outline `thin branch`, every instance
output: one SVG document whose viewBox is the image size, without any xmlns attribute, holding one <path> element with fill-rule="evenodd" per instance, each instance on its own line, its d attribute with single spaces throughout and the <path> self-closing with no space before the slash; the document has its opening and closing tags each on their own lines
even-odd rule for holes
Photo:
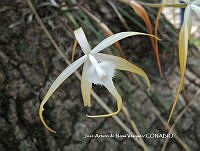
<svg viewBox="0 0 200 151">
<path fill-rule="evenodd" d="M 118 17 L 120 21 L 127 31 L 130 31 L 131 30 L 126 21 L 116 7 L 110 0 L 107 0 L 107 1 L 109 4 L 113 9 Z"/>
<path fill-rule="evenodd" d="M 174 129 L 177 123 L 182 117 L 190 107 L 195 101 L 199 95 L 200 93 L 200 88 L 196 93 L 194 97 L 184 109 L 177 117 L 175 121 L 169 130 L 169 133 L 171 133 Z M 168 138 L 167 138 L 164 143 L 163 148 L 162 146 L 162 151 L 165 151 L 165 149 L 169 140 Z"/>
<path fill-rule="evenodd" d="M 122 109 L 127 119 L 136 133 L 137 135 L 137 136 L 141 136 L 141 135 L 137 127 L 135 122 L 132 120 L 130 115 L 126 107 L 124 106 L 123 105 Z M 145 146 L 144 150 L 148 151 L 148 147 L 147 149 L 145 142 L 144 144 L 144 141 L 142 137 L 141 138 L 139 137 L 139 138 L 143 144 L 144 148 Z"/>
<path fill-rule="evenodd" d="M 144 6 L 149 7 L 155 7 L 159 8 L 162 7 L 163 4 L 157 4 L 147 3 L 139 1 L 135 1 L 138 3 Z M 187 4 L 181 3 L 176 3 L 172 4 L 165 4 L 165 7 L 175 7 L 184 8 L 188 5 Z M 124 0 L 126 1 L 128 0 Z"/>
</svg>

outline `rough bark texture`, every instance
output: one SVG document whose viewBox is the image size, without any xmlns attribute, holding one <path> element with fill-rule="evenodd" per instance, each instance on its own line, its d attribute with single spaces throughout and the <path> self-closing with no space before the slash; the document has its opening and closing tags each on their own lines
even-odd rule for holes
<svg viewBox="0 0 200 151">
<path fill-rule="evenodd" d="M 47 122 L 52 127 L 57 130 L 57 134 L 53 134 L 46 130 L 39 119 L 38 112 L 40 103 L 51 84 L 63 69 L 67 66 L 51 44 L 34 17 L 32 21 L 28 22 L 31 10 L 24 0 L 1 0 L 0 3 L 0 151 L 87 151 L 124 151 L 130 150 L 137 151 L 142 150 L 131 138 L 103 138 L 99 139 L 91 138 L 83 138 L 85 134 L 127 134 L 124 130 L 116 124 L 112 118 L 103 118 L 91 119 L 86 117 L 84 113 L 97 114 L 106 112 L 93 99 L 92 103 L 92 108 L 86 110 L 83 106 L 80 90 L 80 82 L 74 75 L 70 76 L 54 94 L 45 107 L 44 115 Z M 151 78 L 152 85 L 151 92 L 147 92 L 139 83 L 134 85 L 127 81 L 127 77 L 121 76 L 120 72 L 114 81 L 119 89 L 124 101 L 124 105 L 128 108 L 132 119 L 136 122 L 141 134 L 154 133 L 164 133 L 164 126 L 154 111 L 158 111 L 163 118 L 167 119 L 168 115 L 178 84 L 180 78 L 177 57 L 177 38 L 172 33 L 177 33 L 173 27 L 162 17 L 161 22 L 166 23 L 160 29 L 162 36 L 165 40 L 161 42 L 160 50 L 163 69 L 169 81 L 169 85 L 164 79 L 160 79 L 155 62 L 155 58 L 151 47 L 148 38 L 135 38 L 134 43 L 131 38 L 121 43 L 129 60 L 139 64 L 148 74 Z M 198 96 L 197 100 L 183 117 L 177 125 L 176 134 L 194 151 L 200 150 L 200 122 L 199 118 L 200 112 L 200 101 Z M 54 15 L 54 9 L 46 7 L 37 10 L 51 33 L 62 50 L 70 57 L 73 42 L 59 20 Z M 198 51 L 191 45 L 188 59 L 188 68 L 185 79 L 187 93 L 190 99 L 193 97 L 200 85 L 199 55 Z M 110 27 L 119 23 L 115 14 L 106 3 L 98 0 L 96 2 L 86 1 L 89 6 L 93 8 L 94 14 L 103 20 Z M 162 146 L 164 139 L 159 138 L 147 139 L 146 137 L 145 142 L 151 150 L 160 150 Z M 101 88 L 94 88 L 104 101 L 113 109 L 115 105 L 105 89 Z M 170 151 L 182 151 L 183 149 L 179 143 L 173 137 L 166 148 Z M 183 99 L 178 103 L 174 117 L 185 108 Z M 131 128 L 122 111 L 118 116 Z M 113 26 L 113 31 L 118 32 L 123 29 L 122 25 Z M 94 39 L 92 33 L 86 32 L 90 40 Z M 77 59 L 81 54 L 79 48 L 76 57 Z M 137 16 L 132 13 L 134 17 L 144 24 Z M 141 28 L 130 24 L 136 30 Z M 129 7 L 123 5 L 124 9 Z M 114 13 L 114 17 L 109 15 Z M 38 1 L 37 5 L 42 3 Z"/>
</svg>

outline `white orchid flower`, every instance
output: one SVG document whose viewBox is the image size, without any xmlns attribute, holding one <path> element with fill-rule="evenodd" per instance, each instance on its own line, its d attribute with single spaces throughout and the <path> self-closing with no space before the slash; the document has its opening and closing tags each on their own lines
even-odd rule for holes
<svg viewBox="0 0 200 151">
<path fill-rule="evenodd" d="M 109 114 L 92 116 L 86 115 L 89 117 L 106 117 L 110 116 L 115 115 L 121 111 L 122 105 L 122 99 L 120 95 L 117 91 L 113 83 L 112 79 L 114 75 L 115 69 L 128 71 L 134 73 L 138 74 L 144 78 L 149 88 L 150 86 L 150 82 L 147 76 L 143 70 L 120 57 L 99 53 L 102 50 L 110 46 L 116 42 L 127 37 L 137 35 L 146 35 L 156 37 L 152 35 L 138 32 L 123 32 L 115 34 L 109 37 L 104 40 L 91 50 L 91 48 L 87 40 L 82 28 L 78 28 L 74 33 L 77 40 L 81 48 L 85 55 L 80 58 L 67 67 L 57 78 L 51 86 L 48 91 L 41 103 L 39 111 L 40 118 L 42 122 L 48 130 L 55 133 L 55 131 L 48 127 L 43 118 L 42 113 L 44 109 L 43 107 L 50 97 L 59 86 L 74 72 L 84 63 L 83 67 L 81 83 L 81 88 L 84 106 L 91 107 L 91 98 L 92 84 L 99 84 L 104 86 L 113 96 L 116 99 L 118 108 L 116 112 Z"/>
<path fill-rule="evenodd" d="M 184 85 L 184 76 L 186 68 L 187 59 L 188 47 L 188 41 L 190 38 L 191 31 L 192 25 L 192 21 L 193 13 L 194 15 L 195 13 L 200 20 L 200 0 L 191 1 L 189 0 L 182 0 L 189 5 L 185 8 L 184 17 L 184 21 L 179 34 L 179 60 L 180 68 L 181 78 L 177 92 L 173 105 L 171 110 L 170 115 L 168 119 L 168 125 L 172 117 L 172 115 L 175 109 L 180 93 Z"/>
</svg>

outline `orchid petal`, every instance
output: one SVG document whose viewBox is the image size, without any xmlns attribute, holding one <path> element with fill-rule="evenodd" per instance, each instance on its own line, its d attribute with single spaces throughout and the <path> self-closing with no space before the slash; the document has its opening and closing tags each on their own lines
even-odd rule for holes
<svg viewBox="0 0 200 151">
<path fill-rule="evenodd" d="M 191 4 L 191 9 L 195 12 L 199 19 L 200 19 L 200 7 L 199 7 L 195 5 Z"/>
<path fill-rule="evenodd" d="M 80 28 L 76 30 L 75 29 L 74 33 L 77 40 L 82 50 L 85 54 L 88 54 L 91 50 L 91 48 L 88 42 L 84 32 L 82 28 Z"/>
<path fill-rule="evenodd" d="M 91 52 L 92 54 L 97 53 L 106 48 L 110 46 L 116 42 L 125 38 L 128 37 L 136 35 L 144 35 L 153 37 L 157 39 L 160 39 L 155 36 L 150 34 L 149 34 L 138 32 L 122 32 L 120 33 L 114 34 L 111 36 L 105 39 L 101 42 L 94 48 L 93 48 Z"/>
<path fill-rule="evenodd" d="M 94 55 L 95 57 L 95 59 L 96 57 L 98 61 L 107 61 L 111 63 L 115 66 L 115 68 L 119 70 L 123 70 L 138 74 L 139 75 L 143 77 L 146 81 L 148 88 L 150 88 L 150 82 L 147 75 L 146 74 L 143 70 L 135 65 L 120 57 L 110 55 L 99 53 L 98 53 Z"/>
<path fill-rule="evenodd" d="M 54 92 L 64 81 L 65 80 L 74 72 L 87 60 L 87 56 L 86 55 L 82 57 L 77 60 L 70 65 L 58 76 L 49 89 L 45 96 L 40 105 L 39 114 L 41 120 L 45 127 L 49 130 L 54 133 L 55 133 L 57 132 L 53 130 L 49 127 L 48 126 L 45 122 L 43 118 L 42 112 L 43 114 L 44 109 L 43 107 L 50 97 Z"/>
<path fill-rule="evenodd" d="M 118 107 L 117 111 L 109 114 L 99 115 L 93 115 L 95 116 L 87 115 L 87 117 L 89 117 L 93 118 L 100 117 L 107 117 L 112 116 L 117 114 L 121 111 L 122 107 L 122 99 L 118 92 L 117 91 L 113 83 L 112 78 L 108 80 L 104 80 L 104 85 L 108 90 L 115 98 L 117 102 L 117 107 Z"/>
<path fill-rule="evenodd" d="M 88 61 L 84 63 L 82 74 L 81 83 L 81 88 L 82 94 L 84 105 L 85 106 L 86 106 L 90 107 L 91 105 L 91 97 L 92 83 L 88 81 L 87 77 L 86 76 L 87 70 L 89 66 L 89 63 L 91 62 Z"/>
</svg>

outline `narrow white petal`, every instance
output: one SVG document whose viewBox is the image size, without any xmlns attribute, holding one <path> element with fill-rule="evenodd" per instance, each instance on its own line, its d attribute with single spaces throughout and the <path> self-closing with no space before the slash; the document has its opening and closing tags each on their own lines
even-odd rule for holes
<svg viewBox="0 0 200 151">
<path fill-rule="evenodd" d="M 200 7 L 199 7 L 195 5 L 191 4 L 191 8 L 196 14 L 199 19 L 200 19 Z"/>
<path fill-rule="evenodd" d="M 54 92 L 64 81 L 65 80 L 75 71 L 87 60 L 87 56 L 86 55 L 82 57 L 77 60 L 71 64 L 58 76 L 49 89 L 45 96 L 40 105 L 39 113 L 41 121 L 42 121 L 46 128 L 53 132 L 55 132 L 55 131 L 48 127 L 43 118 L 42 113 L 44 109 L 43 107 L 50 97 Z"/>
<path fill-rule="evenodd" d="M 91 50 L 91 48 L 88 42 L 84 32 L 82 28 L 80 28 L 76 30 L 75 29 L 74 33 L 77 40 L 82 50 L 85 54 L 88 54 Z"/>
<path fill-rule="evenodd" d="M 123 32 L 119 33 L 112 35 L 109 37 L 105 39 L 101 42 L 93 49 L 92 50 L 91 52 L 92 54 L 97 53 L 106 48 L 110 46 L 120 40 L 124 39 L 124 38 L 136 35 L 146 35 L 155 37 L 155 36 L 148 34 L 137 32 Z"/>
<path fill-rule="evenodd" d="M 87 60 L 87 56 L 86 55 L 82 57 L 77 60 L 71 64 L 58 76 L 49 89 L 42 102 L 41 105 L 42 106 L 46 103 L 49 98 L 54 92 L 63 82 L 65 80 L 75 71 Z"/>
<path fill-rule="evenodd" d="M 81 90 L 83 98 L 84 106 L 89 106 L 90 108 L 91 104 L 91 97 L 92 83 L 88 81 L 87 75 L 88 69 L 89 65 L 90 67 L 90 62 L 88 61 L 84 63 L 82 74 L 81 83 Z"/>
</svg>

